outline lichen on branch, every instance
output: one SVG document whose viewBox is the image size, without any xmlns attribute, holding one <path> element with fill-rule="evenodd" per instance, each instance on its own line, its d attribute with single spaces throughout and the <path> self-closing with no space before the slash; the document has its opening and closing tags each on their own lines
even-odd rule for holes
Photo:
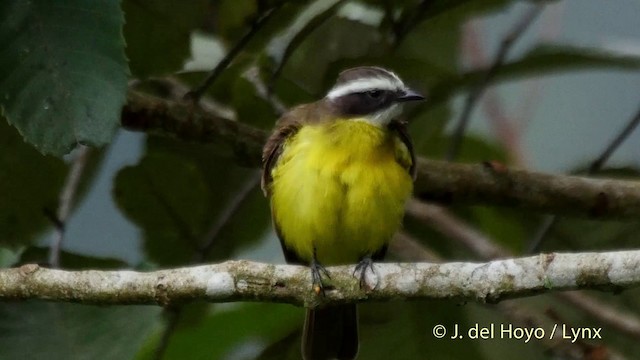
<svg viewBox="0 0 640 360">
<path fill-rule="evenodd" d="M 312 292 L 310 270 L 304 266 L 267 264 L 245 261 L 229 261 L 224 263 L 146 272 L 128 271 L 67 271 L 43 268 L 36 265 L 27 265 L 17 268 L 0 270 L 0 301 L 35 299 L 106 305 L 141 304 L 173 305 L 196 301 L 223 302 L 246 301 L 278 302 L 310 307 L 350 302 L 428 299 L 452 299 L 468 301 L 492 302 L 554 291 L 581 289 L 619 290 L 640 285 L 640 250 L 617 252 L 565 254 L 557 253 L 479 263 L 455 262 L 438 264 L 430 263 L 376 263 L 374 273 L 368 273 L 366 289 L 361 289 L 353 275 L 353 266 L 330 267 L 331 280 L 323 297 Z"/>
</svg>

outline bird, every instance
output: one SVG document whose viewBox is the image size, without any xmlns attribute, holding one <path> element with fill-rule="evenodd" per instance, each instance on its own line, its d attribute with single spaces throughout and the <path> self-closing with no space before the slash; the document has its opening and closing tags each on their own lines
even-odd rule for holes
<svg viewBox="0 0 640 360">
<path fill-rule="evenodd" d="M 311 270 L 313 291 L 324 294 L 323 276 L 330 276 L 324 266 L 357 264 L 353 276 L 359 276 L 361 288 L 366 285 L 365 274 L 368 269 L 374 271 L 373 262 L 382 260 L 393 235 L 401 225 L 406 201 L 411 195 L 416 174 L 416 159 L 406 123 L 398 119 L 404 103 L 425 99 L 422 95 L 406 86 L 394 72 L 377 66 L 361 66 L 342 71 L 333 86 L 321 100 L 293 107 L 279 118 L 263 149 L 262 159 L 263 167 L 261 183 L 263 191 L 269 199 L 273 224 L 287 263 L 309 266 Z M 357 309 L 354 303 L 307 310 L 302 333 L 302 356 L 304 360 L 355 359 L 359 349 Z"/>
</svg>

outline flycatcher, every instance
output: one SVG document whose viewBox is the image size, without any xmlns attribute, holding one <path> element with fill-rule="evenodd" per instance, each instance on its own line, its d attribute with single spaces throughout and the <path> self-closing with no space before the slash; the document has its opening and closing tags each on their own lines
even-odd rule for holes
<svg viewBox="0 0 640 360">
<path fill-rule="evenodd" d="M 366 270 L 372 267 L 372 261 L 381 260 L 394 233 L 401 225 L 405 203 L 412 191 L 415 174 L 415 157 L 405 123 L 396 119 L 404 102 L 424 99 L 421 95 L 408 88 L 394 72 L 377 67 L 359 67 L 342 71 L 336 83 L 324 98 L 316 102 L 295 107 L 281 117 L 264 148 L 262 186 L 264 192 L 270 199 L 273 222 L 287 262 L 311 266 L 314 289 L 322 290 L 322 275 L 328 275 L 322 266 L 357 263 L 362 287 Z M 354 359 L 358 351 L 358 323 L 355 303 L 311 310 L 307 310 L 302 339 L 302 355 L 305 360 Z"/>
</svg>

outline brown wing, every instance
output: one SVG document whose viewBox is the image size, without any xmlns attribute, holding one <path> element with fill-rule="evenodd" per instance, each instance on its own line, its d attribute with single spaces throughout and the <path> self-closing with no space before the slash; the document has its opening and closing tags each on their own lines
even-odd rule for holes
<svg viewBox="0 0 640 360">
<path fill-rule="evenodd" d="M 302 119 L 305 119 L 306 112 L 303 106 L 292 109 L 283 115 L 277 122 L 274 130 L 268 139 L 263 149 L 262 159 L 263 167 L 261 185 L 264 194 L 268 197 L 271 195 L 271 191 L 270 186 L 273 180 L 271 173 L 273 169 L 277 164 L 282 153 L 284 145 L 287 139 L 295 135 L 302 125 Z M 282 233 L 276 219 L 273 207 L 272 210 L 272 217 L 273 225 L 280 242 L 287 263 L 300 264 L 306 264 L 297 255 L 294 251 L 288 248 L 284 242 Z"/>
<path fill-rule="evenodd" d="M 389 124 L 389 128 L 397 133 L 402 142 L 404 143 L 408 150 L 410 155 L 411 160 L 411 164 L 409 168 L 409 172 L 413 180 L 415 181 L 417 176 L 417 168 L 416 159 L 411 139 L 408 133 L 407 126 L 407 122 L 399 120 L 394 120 Z"/>
<path fill-rule="evenodd" d="M 261 185 L 263 191 L 266 196 L 270 195 L 269 185 L 272 181 L 271 171 L 276 164 L 282 152 L 285 141 L 296 133 L 303 124 L 307 124 L 316 123 L 330 119 L 333 111 L 331 104 L 322 101 L 298 106 L 285 113 L 277 122 L 274 130 L 264 146 L 262 158 L 263 162 L 263 168 Z"/>
<path fill-rule="evenodd" d="M 275 129 L 268 139 L 263 149 L 262 159 L 263 165 L 261 184 L 262 189 L 266 197 L 270 195 L 269 186 L 272 181 L 271 172 L 282 152 L 285 140 L 296 133 L 300 127 L 300 123 L 296 121 L 294 117 L 289 117 L 287 112 L 278 122 Z"/>
</svg>

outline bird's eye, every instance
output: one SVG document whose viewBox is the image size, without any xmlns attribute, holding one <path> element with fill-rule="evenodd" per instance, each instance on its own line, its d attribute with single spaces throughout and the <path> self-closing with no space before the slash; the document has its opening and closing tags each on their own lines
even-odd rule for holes
<svg viewBox="0 0 640 360">
<path fill-rule="evenodd" d="M 381 97 L 383 92 L 380 90 L 371 90 L 366 92 L 367 96 L 373 99 L 378 99 Z"/>
</svg>

